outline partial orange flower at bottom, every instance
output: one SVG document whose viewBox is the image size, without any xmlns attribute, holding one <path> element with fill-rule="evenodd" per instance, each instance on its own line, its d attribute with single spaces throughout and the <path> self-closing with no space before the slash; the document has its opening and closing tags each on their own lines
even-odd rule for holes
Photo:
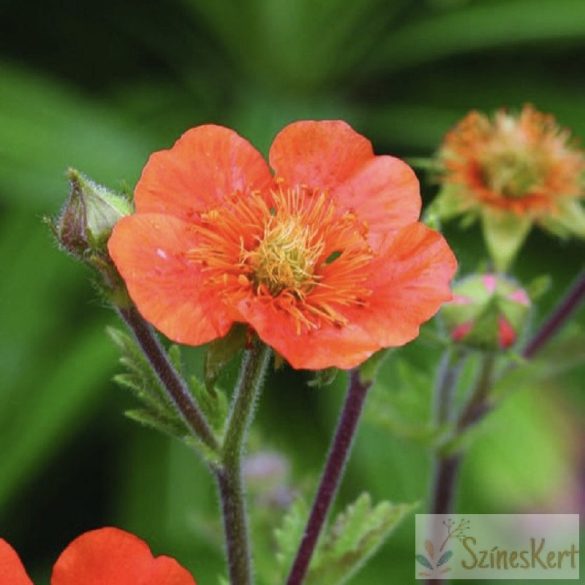
<svg viewBox="0 0 585 585">
<path fill-rule="evenodd" d="M 108 249 L 128 288 L 129 294 L 143 316 L 173 341 L 196 346 L 226 335 L 235 322 L 247 323 L 265 343 L 277 350 L 295 369 L 353 368 L 380 348 L 405 344 L 417 336 L 421 324 L 435 314 L 443 302 L 451 298 L 449 283 L 456 269 L 456 259 L 441 235 L 418 222 L 421 204 L 418 182 L 411 168 L 392 156 L 375 156 L 370 142 L 341 121 L 303 121 L 286 126 L 275 138 L 268 156 L 275 175 L 253 146 L 233 131 L 217 125 L 200 126 L 187 131 L 171 149 L 152 154 L 135 189 L 136 213 L 117 222 Z"/>
<path fill-rule="evenodd" d="M 88 532 L 75 539 L 63 552 L 54 566 L 51 579 L 51 585 L 196 585 L 192 576 L 176 560 L 165 556 L 153 557 L 148 545 L 136 536 L 121 530 L 109 527 Z M 24 568 L 17 554 L 7 542 L 0 538 L 0 585 L 33 585 Z"/>
</svg>

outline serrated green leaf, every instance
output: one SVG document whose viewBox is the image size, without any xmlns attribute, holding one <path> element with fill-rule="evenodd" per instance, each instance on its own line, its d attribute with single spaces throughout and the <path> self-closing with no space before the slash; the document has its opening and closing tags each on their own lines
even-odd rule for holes
<svg viewBox="0 0 585 585">
<path fill-rule="evenodd" d="M 181 372 L 183 369 L 183 364 L 182 359 L 181 350 L 180 346 L 174 344 L 169 347 L 167 354 L 170 361 L 177 371 Z"/>
<path fill-rule="evenodd" d="M 129 372 L 127 376 L 122 378 L 122 385 L 133 391 L 138 398 L 142 399 L 146 396 L 149 403 L 156 403 L 160 411 L 174 412 L 173 407 L 157 376 L 135 340 L 131 335 L 113 327 L 107 327 L 107 333 L 121 352 L 120 362 Z"/>
<path fill-rule="evenodd" d="M 227 395 L 222 389 L 215 387 L 210 391 L 200 379 L 193 375 L 190 379 L 190 388 L 195 398 L 203 412 L 206 416 L 212 428 L 219 434 L 221 434 L 229 411 L 229 400 Z"/>
<path fill-rule="evenodd" d="M 184 438 L 186 431 L 185 426 L 177 419 L 168 419 L 158 415 L 152 411 L 141 409 L 135 409 L 131 410 L 127 410 L 124 414 L 130 419 L 143 425 L 174 437 Z"/>
<path fill-rule="evenodd" d="M 307 502 L 299 496 L 291 506 L 284 518 L 281 527 L 275 530 L 276 554 L 276 558 L 279 565 L 286 572 L 291 566 L 303 536 L 309 512 Z"/>
<path fill-rule="evenodd" d="M 359 498 L 337 517 L 323 538 L 317 550 L 306 581 L 306 585 L 340 585 L 347 582 L 378 549 L 392 531 L 406 515 L 413 510 L 414 506 L 409 504 L 395 505 L 385 501 L 373 507 L 370 494 L 362 494 Z"/>
<path fill-rule="evenodd" d="M 143 408 L 130 410 L 125 413 L 127 417 L 143 425 L 184 441 L 191 433 L 175 408 L 154 371 L 135 340 L 130 334 L 114 328 L 108 328 L 108 334 L 122 353 L 120 362 L 128 371 L 115 376 L 114 381 L 124 388 L 130 391 L 142 404 Z M 180 349 L 176 346 L 172 346 L 168 354 L 170 360 L 179 370 L 181 365 Z"/>
</svg>

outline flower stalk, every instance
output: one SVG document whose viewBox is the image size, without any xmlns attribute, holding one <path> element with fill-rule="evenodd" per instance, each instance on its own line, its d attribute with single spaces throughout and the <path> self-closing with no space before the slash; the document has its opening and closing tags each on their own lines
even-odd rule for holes
<svg viewBox="0 0 585 585">
<path fill-rule="evenodd" d="M 223 517 L 230 582 L 234 585 L 252 585 L 252 568 L 245 495 L 242 474 L 242 459 L 247 437 L 272 351 L 269 347 L 259 341 L 255 341 L 251 349 L 246 352 L 243 359 L 240 376 L 233 399 L 231 411 L 227 423 L 225 437 L 221 452 L 221 464 L 215 471 L 220 495 Z"/>
<path fill-rule="evenodd" d="M 307 573 L 310 562 L 329 511 L 341 481 L 344 469 L 350 453 L 353 440 L 356 432 L 367 394 L 372 382 L 362 380 L 357 369 L 351 372 L 348 392 L 313 505 L 300 546 L 287 580 L 287 585 L 301 585 Z"/>
</svg>

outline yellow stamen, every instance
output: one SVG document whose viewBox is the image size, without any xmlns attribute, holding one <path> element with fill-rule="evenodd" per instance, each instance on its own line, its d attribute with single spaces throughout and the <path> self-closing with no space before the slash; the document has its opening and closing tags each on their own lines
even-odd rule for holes
<svg viewBox="0 0 585 585">
<path fill-rule="evenodd" d="M 209 274 L 208 286 L 220 286 L 224 294 L 230 297 L 254 294 L 288 313 L 295 320 L 297 333 L 305 329 L 319 328 L 324 322 L 342 326 L 348 323 L 342 308 L 365 305 L 370 292 L 364 285 L 368 277 L 367 269 L 373 254 L 366 241 L 367 227 L 359 222 L 352 212 L 339 213 L 326 193 L 305 188 L 285 189 L 280 184 L 275 191 L 265 194 L 256 192 L 243 196 L 234 196 L 229 204 L 203 214 L 195 227 L 202 243 L 186 255 L 189 260 L 198 264 Z"/>
</svg>

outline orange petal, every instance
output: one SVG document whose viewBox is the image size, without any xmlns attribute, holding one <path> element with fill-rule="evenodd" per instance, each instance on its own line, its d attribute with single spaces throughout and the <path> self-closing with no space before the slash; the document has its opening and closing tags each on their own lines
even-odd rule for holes
<svg viewBox="0 0 585 585">
<path fill-rule="evenodd" d="M 366 222 L 368 227 L 368 240 L 374 249 L 378 249 L 383 239 L 388 235 L 418 220 L 421 208 L 421 200 L 418 180 L 412 169 L 405 162 L 390 156 L 377 156 L 368 161 L 352 176 L 332 191 L 332 196 L 338 206 L 355 211 L 359 219 Z"/>
<path fill-rule="evenodd" d="M 17 554 L 11 546 L 4 540 L 0 538 L 0 585 L 33 585 L 33 583 L 27 574 Z"/>
<path fill-rule="evenodd" d="M 347 318 L 358 324 L 365 330 L 383 347 L 401 346 L 418 336 L 420 326 L 437 312 L 443 303 L 451 299 L 450 282 L 457 270 L 457 260 L 442 235 L 420 223 L 415 223 L 401 230 L 394 239 L 386 241 L 383 249 L 372 265 L 372 275 L 366 285 L 373 291 L 365 308 L 353 308 L 345 313 Z"/>
<path fill-rule="evenodd" d="M 232 323 L 223 304 L 204 290 L 201 267 L 187 260 L 185 254 L 196 245 L 196 233 L 193 226 L 174 217 L 154 214 L 137 214 L 123 218 L 117 223 L 108 244 L 110 255 L 127 285 L 130 296 L 145 319 L 151 323 L 169 338 L 179 343 L 199 345 L 226 334 Z"/>
<path fill-rule="evenodd" d="M 238 191 L 243 192 L 267 187 L 273 182 L 268 166 L 258 151 L 248 142 L 232 130 L 216 125 L 202 125 L 185 132 L 171 149 L 157 152 L 150 156 L 135 190 L 135 204 L 138 212 L 170 214 L 183 219 L 192 219 L 195 214 L 218 206 L 228 196 Z"/>
<path fill-rule="evenodd" d="M 184 568 L 175 561 L 167 557 L 154 558 L 147 544 L 134 535 L 115 528 L 103 528 L 85 533 L 73 541 L 64 551 L 54 565 L 51 582 L 52 585 L 195 585 L 193 578 Z"/>
<path fill-rule="evenodd" d="M 349 178 L 364 164 L 374 156 L 371 143 L 364 137 L 354 131 L 347 123 L 340 121 L 302 121 L 288 125 L 276 137 L 270 150 L 270 163 L 277 176 L 284 179 L 288 185 L 302 185 L 323 190 L 329 190 L 339 185 Z"/>
<path fill-rule="evenodd" d="M 358 324 L 350 323 L 341 328 L 327 322 L 319 330 L 304 331 L 297 335 L 297 323 L 290 314 L 280 309 L 272 302 L 253 297 L 241 301 L 238 307 L 242 316 L 255 330 L 261 339 L 284 357 L 293 368 L 316 370 L 334 367 L 349 369 L 360 364 L 380 347 Z"/>
</svg>

